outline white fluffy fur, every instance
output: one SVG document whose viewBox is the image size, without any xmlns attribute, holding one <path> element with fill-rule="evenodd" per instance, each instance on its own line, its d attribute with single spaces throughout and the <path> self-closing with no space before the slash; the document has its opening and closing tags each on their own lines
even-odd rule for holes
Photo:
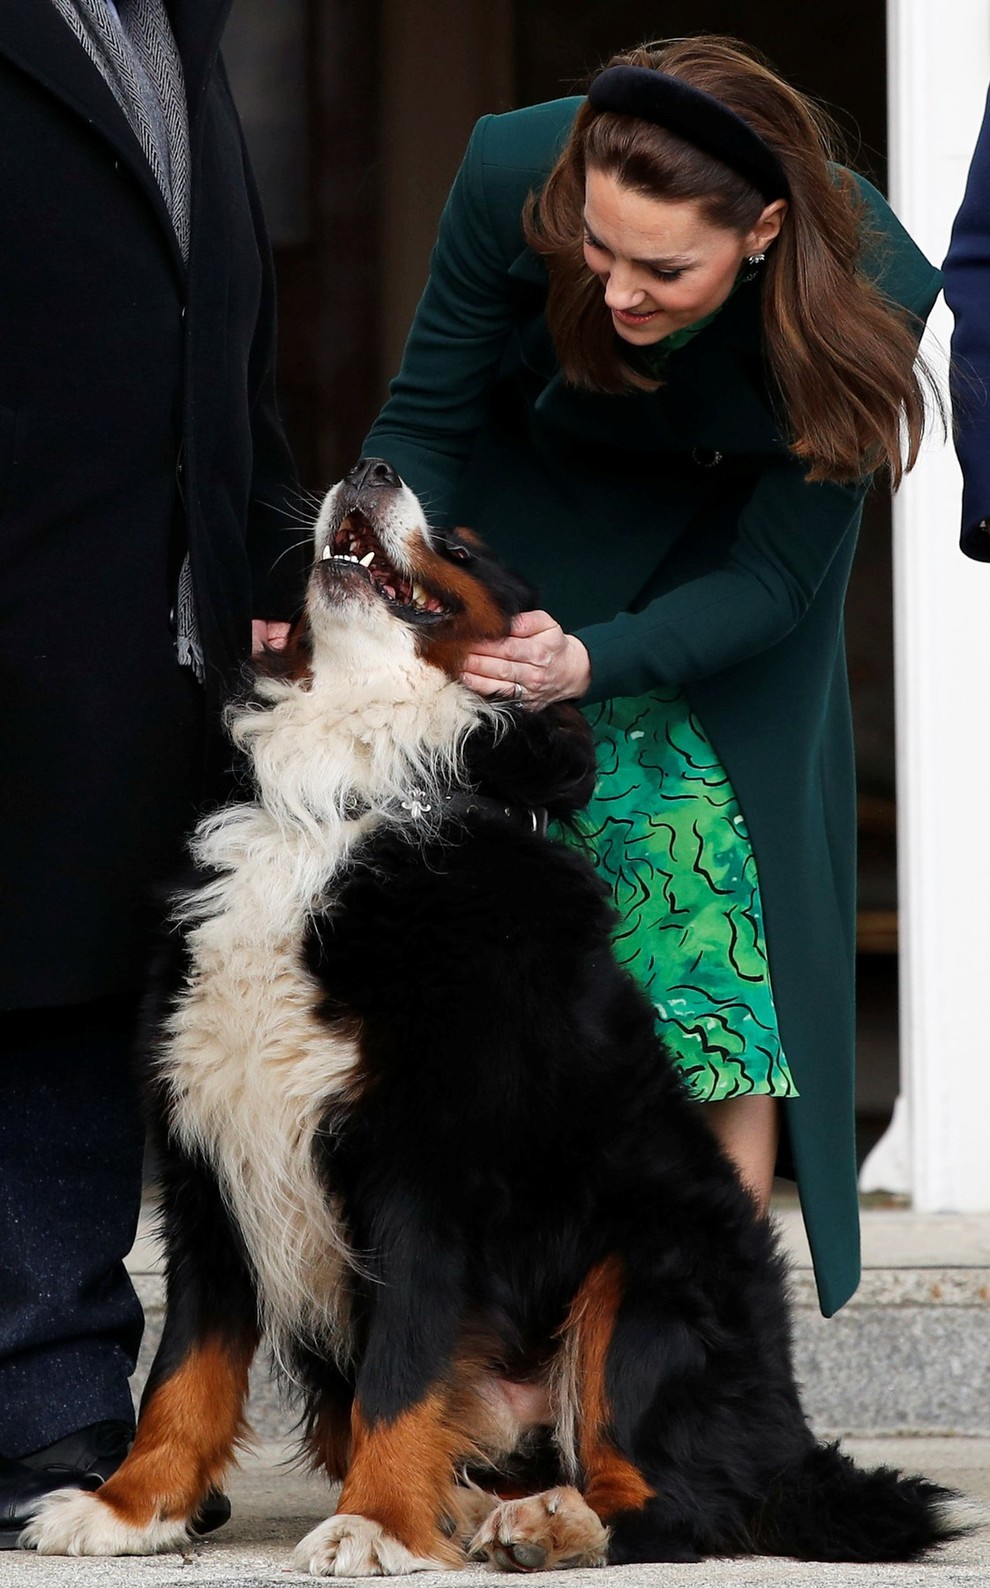
<svg viewBox="0 0 990 1588">
<path fill-rule="evenodd" d="M 448 1563 L 436 1559 L 416 1556 L 377 1523 L 361 1516 L 344 1514 L 332 1517 L 317 1526 L 298 1545 L 293 1556 L 293 1569 L 316 1576 L 357 1577 L 384 1575 L 403 1575 L 407 1573 L 448 1569 Z"/>
<path fill-rule="evenodd" d="M 141 1529 L 125 1522 L 107 1505 L 100 1500 L 98 1493 L 69 1488 L 54 1491 L 44 1499 L 38 1511 L 19 1538 L 20 1547 L 35 1549 L 39 1554 L 77 1556 L 147 1555 L 178 1548 L 187 1542 L 187 1532 L 184 1520 L 155 1520 Z"/>
<path fill-rule="evenodd" d="M 308 607 L 314 649 L 312 679 L 307 684 L 262 680 L 255 700 L 229 714 L 230 730 L 253 764 L 257 797 L 203 820 L 194 838 L 193 855 L 217 877 L 180 901 L 175 914 L 187 924 L 194 971 L 169 1020 L 159 1064 L 170 1085 L 173 1122 L 186 1148 L 203 1153 L 218 1175 L 255 1267 L 267 1332 L 274 1346 L 302 1327 L 343 1357 L 347 1352 L 345 1265 L 358 1261 L 330 1210 L 311 1158 L 314 1135 L 329 1103 L 344 1107 L 355 1073 L 357 1050 L 350 1035 L 330 1032 L 311 1012 L 318 992 L 299 952 L 307 920 L 315 909 L 332 905 L 335 882 L 356 844 L 376 823 L 416 820 L 400 808 L 415 787 L 437 811 L 440 790 L 456 780 L 463 739 L 492 708 L 417 656 L 413 632 L 362 582 L 329 592 L 318 578 L 311 585 Z M 417 500 L 404 489 L 375 528 L 394 563 L 402 566 L 410 544 L 425 533 Z M 332 526 L 338 488 L 328 496 L 315 533 L 319 549 Z"/>
</svg>

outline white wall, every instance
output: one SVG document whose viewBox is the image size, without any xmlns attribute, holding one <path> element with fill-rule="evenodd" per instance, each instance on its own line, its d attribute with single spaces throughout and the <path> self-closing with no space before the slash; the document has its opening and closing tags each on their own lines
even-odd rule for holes
<svg viewBox="0 0 990 1588">
<path fill-rule="evenodd" d="M 958 551 L 960 479 L 952 448 L 933 440 L 895 502 L 894 537 L 901 979 L 902 1144 L 914 1206 L 923 1211 L 990 1211 L 990 829 L 985 812 L 990 803 L 990 564 L 976 564 Z M 990 79 L 990 0 L 888 0 L 891 201 L 896 212 L 930 258 L 941 263 L 964 185 Z M 928 352 L 944 374 L 952 320 L 941 298 L 932 318 Z"/>
</svg>

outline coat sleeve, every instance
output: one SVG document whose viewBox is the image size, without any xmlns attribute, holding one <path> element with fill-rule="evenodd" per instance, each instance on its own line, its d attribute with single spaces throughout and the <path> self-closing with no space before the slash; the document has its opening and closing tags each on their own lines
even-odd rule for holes
<svg viewBox="0 0 990 1588">
<path fill-rule="evenodd" d="M 801 465 L 787 463 L 763 474 L 742 513 L 732 547 L 722 566 L 678 586 L 651 602 L 641 613 L 619 613 L 613 620 L 577 631 L 590 656 L 593 678 L 586 699 L 597 702 L 615 695 L 635 695 L 664 684 L 682 685 L 736 664 L 782 640 L 806 613 L 841 544 L 858 524 L 865 487 L 807 482 Z"/>
<path fill-rule="evenodd" d="M 365 441 L 365 454 L 387 458 L 421 499 L 433 524 L 449 524 L 454 496 L 477 435 L 487 419 L 490 393 L 514 322 L 508 268 L 511 260 L 492 222 L 486 201 L 482 148 L 491 116 L 485 116 L 476 125 L 442 215 L 431 260 L 428 281 L 407 341 L 400 371 L 390 387 L 390 397 Z"/>
<path fill-rule="evenodd" d="M 968 556 L 990 562 L 990 533 L 979 528 L 980 521 L 990 517 L 990 96 L 968 177 L 964 198 L 953 227 L 949 253 L 944 264 L 946 298 L 956 320 L 952 343 L 952 394 L 955 440 L 964 482 L 961 548 Z"/>
</svg>

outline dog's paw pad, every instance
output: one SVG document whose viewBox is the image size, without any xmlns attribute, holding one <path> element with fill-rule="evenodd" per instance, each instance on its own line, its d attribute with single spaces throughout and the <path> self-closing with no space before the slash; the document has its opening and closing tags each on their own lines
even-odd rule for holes
<svg viewBox="0 0 990 1588">
<path fill-rule="evenodd" d="M 503 1502 L 490 1513 L 471 1542 L 470 1551 L 474 1557 L 489 1560 L 504 1571 L 531 1571 L 600 1566 L 606 1564 L 608 1532 L 575 1488 L 563 1487 L 518 1500 Z"/>
<path fill-rule="evenodd" d="M 99 1497 L 99 1493 L 67 1488 L 54 1491 L 46 1496 L 18 1540 L 20 1547 L 48 1555 L 91 1556 L 148 1555 L 185 1546 L 187 1539 L 185 1520 L 152 1520 L 144 1525 L 129 1523 Z"/>
<path fill-rule="evenodd" d="M 414 1572 L 445 1569 L 450 1563 L 442 1560 L 415 1555 L 378 1523 L 359 1515 L 335 1515 L 313 1529 L 298 1545 L 293 1556 L 293 1569 L 316 1576 L 355 1577 L 386 1575 L 401 1575 Z"/>
</svg>

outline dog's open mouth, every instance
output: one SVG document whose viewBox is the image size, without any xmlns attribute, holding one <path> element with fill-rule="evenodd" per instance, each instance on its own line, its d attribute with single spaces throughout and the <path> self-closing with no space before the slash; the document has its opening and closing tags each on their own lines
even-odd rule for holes
<svg viewBox="0 0 990 1588">
<path fill-rule="evenodd" d="M 333 562 L 336 571 L 343 571 L 341 564 L 355 571 L 361 570 L 379 595 L 390 602 L 415 614 L 444 616 L 448 610 L 440 599 L 419 582 L 396 569 L 385 553 L 368 519 L 358 509 L 352 509 L 345 517 L 322 552 L 322 563 Z"/>
</svg>

